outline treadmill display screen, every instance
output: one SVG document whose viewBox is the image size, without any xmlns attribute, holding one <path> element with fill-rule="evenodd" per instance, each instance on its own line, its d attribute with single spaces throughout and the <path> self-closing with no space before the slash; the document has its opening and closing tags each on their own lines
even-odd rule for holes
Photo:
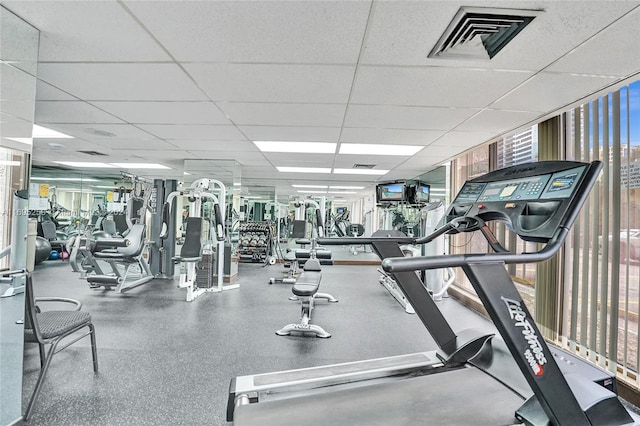
<svg viewBox="0 0 640 426">
<path fill-rule="evenodd" d="M 460 191 L 453 203 L 468 202 L 475 202 L 478 198 L 487 184 L 485 183 L 475 183 L 467 182 Z"/>
<path fill-rule="evenodd" d="M 550 181 L 541 197 L 542 199 L 559 198 L 566 198 L 572 195 L 575 188 L 576 184 L 580 179 L 586 167 L 582 166 L 577 168 L 553 174 Z"/>
<path fill-rule="evenodd" d="M 511 180 L 488 183 L 485 189 L 480 196 L 478 201 L 482 201 L 527 200 L 539 198 L 551 175 L 538 176 Z"/>
</svg>

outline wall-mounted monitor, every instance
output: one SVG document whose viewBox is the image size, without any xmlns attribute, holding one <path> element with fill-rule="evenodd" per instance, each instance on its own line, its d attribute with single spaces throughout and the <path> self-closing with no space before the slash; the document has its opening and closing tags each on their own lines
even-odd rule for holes
<svg viewBox="0 0 640 426">
<path fill-rule="evenodd" d="M 418 182 L 412 186 L 411 197 L 412 198 L 408 201 L 412 204 L 426 204 L 430 202 L 430 185 L 420 182 Z"/>
<path fill-rule="evenodd" d="M 403 182 L 392 182 L 388 183 L 378 184 L 376 188 L 376 197 L 377 203 L 395 203 L 402 202 L 406 201 L 406 188 L 404 180 Z"/>
</svg>

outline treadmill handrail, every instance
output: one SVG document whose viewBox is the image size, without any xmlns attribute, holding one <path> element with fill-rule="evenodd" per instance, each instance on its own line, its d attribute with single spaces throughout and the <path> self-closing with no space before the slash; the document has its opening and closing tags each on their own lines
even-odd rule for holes
<svg viewBox="0 0 640 426">
<path fill-rule="evenodd" d="M 439 256 L 426 256 L 395 258 L 389 258 L 382 261 L 382 268 L 387 272 L 401 272 L 454 267 L 458 267 L 477 262 L 490 263 L 497 263 L 502 262 L 506 264 L 525 263 L 534 263 L 543 261 L 548 259 L 555 255 L 562 245 L 568 234 L 569 230 L 565 228 L 559 228 L 554 236 L 547 245 L 537 252 L 527 253 L 499 252 L 501 253 L 481 253 Z"/>
<path fill-rule="evenodd" d="M 323 245 L 362 245 L 367 244 L 371 245 L 375 242 L 379 242 L 383 241 L 390 242 L 396 242 L 400 244 L 414 244 L 416 240 L 412 237 L 408 237 L 343 237 L 321 238 L 318 239 L 318 244 Z"/>
</svg>

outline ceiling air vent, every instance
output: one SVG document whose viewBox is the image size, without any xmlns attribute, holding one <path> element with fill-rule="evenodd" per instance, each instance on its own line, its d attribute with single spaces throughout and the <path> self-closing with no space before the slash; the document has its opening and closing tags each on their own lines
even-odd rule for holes
<svg viewBox="0 0 640 426">
<path fill-rule="evenodd" d="M 428 58 L 471 59 L 479 59 L 490 60 L 501 50 L 541 12 L 533 10 L 505 9 L 466 7 L 460 7 L 454 18 L 429 54 Z"/>
<path fill-rule="evenodd" d="M 374 164 L 354 164 L 352 168 L 355 169 L 371 169 L 375 168 L 376 165 Z"/>
<path fill-rule="evenodd" d="M 87 151 L 79 150 L 81 151 L 77 151 L 77 152 L 93 156 L 105 156 L 108 155 L 97 151 L 85 150 Z"/>
</svg>

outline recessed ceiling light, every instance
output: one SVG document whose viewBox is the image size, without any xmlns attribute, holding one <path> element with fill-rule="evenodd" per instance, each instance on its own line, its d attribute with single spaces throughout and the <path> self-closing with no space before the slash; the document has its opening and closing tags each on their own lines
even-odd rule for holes
<svg viewBox="0 0 640 426">
<path fill-rule="evenodd" d="M 361 190 L 365 188 L 364 186 L 329 186 L 330 189 L 336 189 L 353 190 Z"/>
<path fill-rule="evenodd" d="M 65 165 L 70 167 L 83 168 L 116 168 L 115 165 L 99 162 L 76 162 L 58 161 L 54 161 L 54 163 Z"/>
<path fill-rule="evenodd" d="M 16 142 L 25 144 L 29 145 L 33 145 L 33 141 L 32 138 L 20 137 L 6 137 L 3 139 L 11 140 Z"/>
<path fill-rule="evenodd" d="M 183 175 L 188 176 L 190 176 L 192 174 L 188 172 L 183 172 Z"/>
<path fill-rule="evenodd" d="M 346 154 L 369 155 L 381 155 L 404 156 L 413 155 L 425 147 L 424 146 L 404 145 L 369 144 L 349 143 L 341 143 L 339 154 Z"/>
<path fill-rule="evenodd" d="M 110 163 L 117 167 L 123 168 L 136 169 L 169 169 L 169 167 L 160 164 L 152 163 Z"/>
<path fill-rule="evenodd" d="M 99 181 L 97 179 L 89 178 L 69 178 L 47 177 L 38 177 L 32 176 L 34 177 L 30 177 L 30 180 L 54 181 L 59 181 L 80 182 L 95 182 Z"/>
<path fill-rule="evenodd" d="M 4 160 L 0 160 L 0 166 L 20 166 L 21 163 L 18 161 Z"/>
<path fill-rule="evenodd" d="M 47 128 L 35 124 L 33 125 L 32 136 L 34 138 L 54 138 L 58 139 L 65 138 L 74 138 L 73 136 L 67 135 L 63 133 Z"/>
<path fill-rule="evenodd" d="M 299 173 L 331 173 L 331 169 L 329 168 L 321 168 L 301 167 L 277 167 L 278 171 L 282 172 Z"/>
<path fill-rule="evenodd" d="M 48 143 L 48 144 L 51 148 L 56 149 L 64 148 L 65 146 L 65 145 L 58 143 L 57 143 L 51 142 L 53 143 Z"/>
<path fill-rule="evenodd" d="M 313 142 L 295 142 L 273 141 L 254 141 L 254 144 L 263 152 L 275 152 L 298 153 L 335 153 L 337 143 Z"/>
<path fill-rule="evenodd" d="M 355 194 L 358 192 L 352 191 L 328 191 L 329 194 Z"/>
<path fill-rule="evenodd" d="M 391 170 L 368 169 L 340 169 L 338 168 L 333 170 L 333 174 L 348 174 L 371 175 L 382 175 L 386 174 Z"/>
<path fill-rule="evenodd" d="M 245 195 L 240 197 L 243 197 L 241 198 L 250 199 L 260 199 L 264 198 L 261 196 L 257 196 Z"/>
<path fill-rule="evenodd" d="M 292 184 L 292 187 L 297 188 L 313 188 L 326 189 L 327 187 L 327 185 L 304 185 Z"/>
<path fill-rule="evenodd" d="M 94 185 L 93 188 L 105 189 L 109 189 L 113 190 L 116 189 L 116 185 L 109 186 L 101 185 Z"/>
<path fill-rule="evenodd" d="M 326 194 L 327 192 L 328 191 L 314 190 L 299 190 L 296 192 L 300 193 L 309 194 Z"/>
</svg>

